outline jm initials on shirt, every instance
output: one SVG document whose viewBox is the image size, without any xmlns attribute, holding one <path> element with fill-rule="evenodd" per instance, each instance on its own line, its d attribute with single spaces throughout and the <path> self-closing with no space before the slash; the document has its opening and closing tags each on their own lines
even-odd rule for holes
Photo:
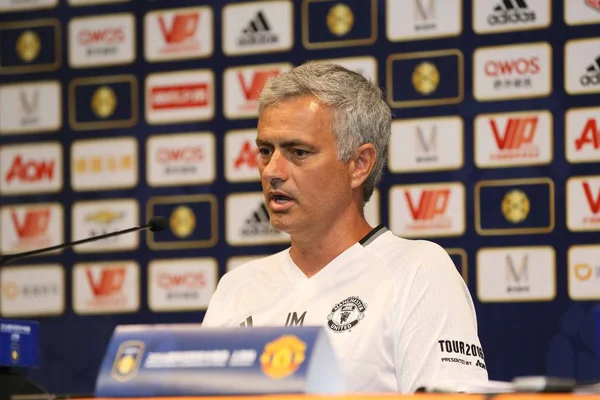
<svg viewBox="0 0 600 400">
<path fill-rule="evenodd" d="M 284 326 L 303 326 L 305 318 L 307 311 L 303 311 L 300 317 L 298 312 L 292 312 L 288 313 Z M 253 320 L 252 316 L 248 316 L 245 320 L 239 324 L 239 327 L 253 327 Z"/>
</svg>

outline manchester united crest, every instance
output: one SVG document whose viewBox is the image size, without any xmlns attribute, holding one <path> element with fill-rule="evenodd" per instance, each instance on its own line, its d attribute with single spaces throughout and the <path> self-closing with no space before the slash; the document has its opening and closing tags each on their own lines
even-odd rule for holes
<svg viewBox="0 0 600 400">
<path fill-rule="evenodd" d="M 335 305 L 328 316 L 328 325 L 331 330 L 338 333 L 350 330 L 360 322 L 364 318 L 367 305 L 358 296 L 351 296 Z"/>
</svg>

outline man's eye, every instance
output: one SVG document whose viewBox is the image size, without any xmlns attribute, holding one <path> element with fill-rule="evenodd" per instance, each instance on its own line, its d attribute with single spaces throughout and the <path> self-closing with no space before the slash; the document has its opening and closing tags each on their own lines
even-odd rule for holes
<svg viewBox="0 0 600 400">
<path fill-rule="evenodd" d="M 261 156 L 268 156 L 270 154 L 270 150 L 266 148 L 260 148 L 258 151 Z"/>
<path fill-rule="evenodd" d="M 293 149 L 295 150 L 292 150 L 293 155 L 297 157 L 302 157 L 307 155 L 308 153 L 307 151 L 298 149 Z"/>
</svg>

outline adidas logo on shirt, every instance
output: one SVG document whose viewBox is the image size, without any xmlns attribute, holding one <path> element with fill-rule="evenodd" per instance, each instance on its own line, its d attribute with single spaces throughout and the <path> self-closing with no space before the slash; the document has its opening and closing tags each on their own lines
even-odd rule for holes
<svg viewBox="0 0 600 400">
<path fill-rule="evenodd" d="M 593 63 L 588 66 L 584 75 L 580 79 L 580 83 L 584 86 L 589 86 L 591 85 L 596 86 L 600 85 L 600 56 L 598 56 Z"/>
<path fill-rule="evenodd" d="M 535 21 L 536 17 L 536 13 L 529 8 L 525 0 L 503 0 L 495 6 L 492 14 L 488 18 L 488 23 L 491 25 L 503 25 L 511 23 L 525 23 Z"/>
<path fill-rule="evenodd" d="M 279 236 L 283 234 L 272 227 L 266 205 L 264 203 L 259 206 L 245 222 L 241 234 L 244 236 L 256 237 L 257 236 Z"/>
<path fill-rule="evenodd" d="M 276 43 L 279 39 L 278 35 L 274 34 L 270 25 L 262 11 L 258 11 L 256 15 L 242 31 L 241 35 L 238 39 L 239 46 L 262 44 Z"/>
</svg>

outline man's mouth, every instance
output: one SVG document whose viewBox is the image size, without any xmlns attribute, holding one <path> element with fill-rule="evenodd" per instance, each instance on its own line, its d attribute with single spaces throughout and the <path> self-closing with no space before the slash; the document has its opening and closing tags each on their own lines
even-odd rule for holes
<svg viewBox="0 0 600 400">
<path fill-rule="evenodd" d="M 292 200 L 290 197 L 283 195 L 273 195 L 272 194 L 271 199 L 277 203 L 282 204 L 288 202 Z"/>
</svg>

